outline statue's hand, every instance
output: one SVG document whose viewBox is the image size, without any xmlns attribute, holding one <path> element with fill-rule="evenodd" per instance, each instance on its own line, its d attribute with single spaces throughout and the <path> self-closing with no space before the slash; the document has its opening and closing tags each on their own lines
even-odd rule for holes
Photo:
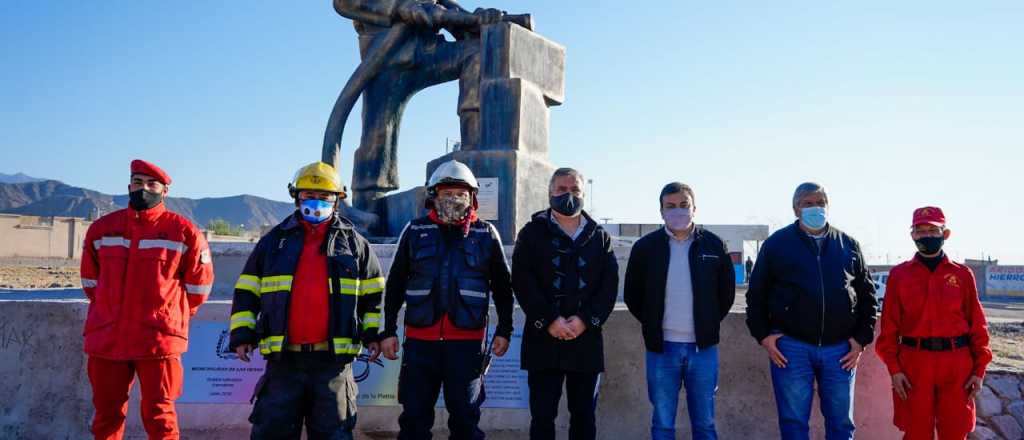
<svg viewBox="0 0 1024 440">
<path fill-rule="evenodd" d="M 436 9 L 437 5 L 420 3 L 414 0 L 405 0 L 399 4 L 396 11 L 399 19 L 403 22 L 411 24 L 418 27 L 433 28 L 435 24 L 434 21 L 435 12 L 431 8 Z"/>
<path fill-rule="evenodd" d="M 478 8 L 472 13 L 479 18 L 479 25 L 486 25 L 500 22 L 505 14 L 505 12 L 497 9 L 489 8 Z"/>
</svg>

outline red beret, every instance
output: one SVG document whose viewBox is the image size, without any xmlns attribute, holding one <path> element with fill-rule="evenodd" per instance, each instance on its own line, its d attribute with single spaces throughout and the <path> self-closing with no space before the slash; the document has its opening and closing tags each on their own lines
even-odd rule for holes
<svg viewBox="0 0 1024 440">
<path fill-rule="evenodd" d="M 946 219 L 942 210 L 937 207 L 927 206 L 915 210 L 913 214 L 912 227 L 921 224 L 928 224 L 940 227 L 945 227 Z"/>
<path fill-rule="evenodd" d="M 164 170 L 153 164 L 143 160 L 136 159 L 132 161 L 130 166 L 132 174 L 144 174 L 155 178 L 165 185 L 171 185 L 171 178 Z"/>
</svg>

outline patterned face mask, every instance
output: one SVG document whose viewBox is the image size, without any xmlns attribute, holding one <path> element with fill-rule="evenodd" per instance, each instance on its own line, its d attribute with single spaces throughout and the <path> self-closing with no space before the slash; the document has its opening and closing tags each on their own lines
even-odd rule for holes
<svg viewBox="0 0 1024 440">
<path fill-rule="evenodd" d="M 438 216 L 444 223 L 456 223 L 465 218 L 468 213 L 471 203 L 469 195 L 462 196 L 444 196 L 437 199 L 435 204 Z"/>
<path fill-rule="evenodd" d="M 318 224 L 326 220 L 332 216 L 333 212 L 333 203 L 324 200 L 314 199 L 309 199 L 300 201 L 300 210 L 302 215 L 305 220 L 313 224 Z"/>
</svg>

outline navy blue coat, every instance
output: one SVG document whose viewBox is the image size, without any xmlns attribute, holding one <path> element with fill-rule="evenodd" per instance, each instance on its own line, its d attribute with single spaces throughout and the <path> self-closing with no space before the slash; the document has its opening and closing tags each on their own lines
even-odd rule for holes
<svg viewBox="0 0 1024 440">
<path fill-rule="evenodd" d="M 788 336 L 816 345 L 827 345 L 842 342 L 852 337 L 864 347 L 873 341 L 877 308 L 874 287 L 857 241 L 831 225 L 826 226 L 825 238 L 820 250 L 812 238 L 800 229 L 797 222 L 775 232 L 764 242 L 752 272 L 747 295 L 747 325 L 753 337 L 759 341 L 772 333 L 780 331 Z"/>
</svg>

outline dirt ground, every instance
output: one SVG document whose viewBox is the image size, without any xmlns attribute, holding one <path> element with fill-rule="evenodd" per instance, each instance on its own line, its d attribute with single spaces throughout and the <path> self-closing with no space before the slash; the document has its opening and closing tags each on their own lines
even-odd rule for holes
<svg viewBox="0 0 1024 440">
<path fill-rule="evenodd" d="M 993 369 L 1000 369 L 1024 372 L 1024 322 L 1015 322 L 1011 323 L 996 323 L 988 325 L 991 338 L 990 348 L 993 352 L 993 361 L 988 368 Z"/>
<path fill-rule="evenodd" d="M 9 289 L 67 288 L 80 287 L 79 262 L 75 260 L 54 259 L 50 260 L 38 259 L 0 261 L 0 288 Z"/>
</svg>

